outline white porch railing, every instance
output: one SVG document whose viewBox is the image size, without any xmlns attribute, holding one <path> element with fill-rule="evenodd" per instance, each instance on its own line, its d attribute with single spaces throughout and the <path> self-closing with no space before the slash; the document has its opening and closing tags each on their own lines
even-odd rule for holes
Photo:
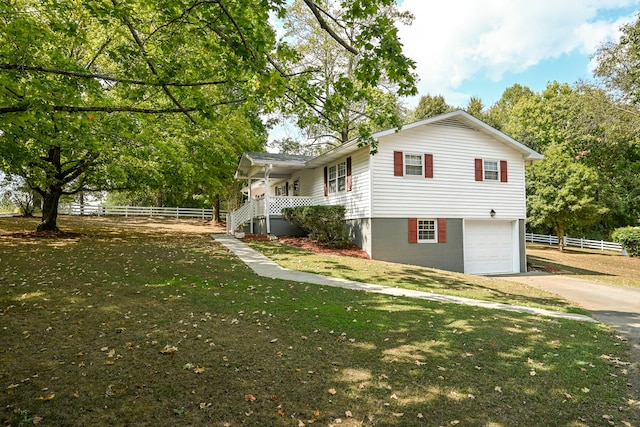
<svg viewBox="0 0 640 427">
<path fill-rule="evenodd" d="M 572 238 L 564 236 L 564 245 L 567 246 L 577 247 L 587 249 L 606 250 L 622 252 L 622 247 L 619 243 L 609 242 L 601 240 L 592 240 L 580 238 Z M 551 235 L 544 235 L 529 233 L 525 233 L 525 239 L 527 242 L 538 243 L 542 243 L 550 245 L 558 245 L 558 237 Z"/>
<path fill-rule="evenodd" d="M 254 207 L 255 202 L 249 201 L 242 206 L 238 209 L 227 214 L 227 232 L 233 232 L 239 227 L 243 224 L 249 221 L 254 215 L 255 208 Z"/>
<path fill-rule="evenodd" d="M 287 208 L 313 205 L 313 198 L 304 196 L 269 196 L 269 206 L 267 211 L 266 198 L 262 197 L 249 201 L 243 206 L 227 215 L 227 232 L 233 232 L 238 227 L 256 217 L 264 217 L 268 215 L 281 215 L 284 208 Z"/>
<path fill-rule="evenodd" d="M 269 209 L 268 211 L 269 215 L 281 215 L 284 208 L 289 208 L 303 206 L 308 206 L 313 204 L 313 200 L 312 197 L 296 196 L 269 196 Z M 255 199 L 256 207 L 255 216 L 266 216 L 267 211 L 265 198 Z"/>
</svg>

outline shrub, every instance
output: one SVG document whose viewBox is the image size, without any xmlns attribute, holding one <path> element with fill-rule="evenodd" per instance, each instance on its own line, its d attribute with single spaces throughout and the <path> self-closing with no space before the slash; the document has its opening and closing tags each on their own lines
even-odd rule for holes
<svg viewBox="0 0 640 427">
<path fill-rule="evenodd" d="M 351 244 L 349 232 L 346 227 L 345 220 L 345 206 L 300 206 L 302 207 L 288 208 L 283 209 L 282 214 L 284 219 L 295 224 L 307 232 L 309 237 L 329 247 L 342 248 L 348 247 Z"/>
<path fill-rule="evenodd" d="M 625 227 L 616 229 L 612 234 L 613 241 L 620 243 L 623 247 L 629 254 L 631 256 L 635 257 L 640 256 L 640 227 Z"/>
</svg>

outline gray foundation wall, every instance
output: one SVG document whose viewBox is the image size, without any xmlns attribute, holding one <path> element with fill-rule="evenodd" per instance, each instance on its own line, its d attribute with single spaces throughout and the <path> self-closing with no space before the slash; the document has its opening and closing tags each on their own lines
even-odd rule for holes
<svg viewBox="0 0 640 427">
<path fill-rule="evenodd" d="M 287 221 L 283 220 L 281 216 L 270 216 L 271 234 L 277 236 L 306 236 L 306 232 L 295 225 Z M 254 218 L 254 223 L 253 232 L 256 234 L 267 234 L 266 221 L 266 217 Z M 248 223 L 244 228 L 245 233 L 250 233 L 250 226 Z"/>
<path fill-rule="evenodd" d="M 387 218 L 372 218 L 371 223 L 371 250 L 370 255 L 373 259 L 434 268 L 458 272 L 464 272 L 463 219 L 447 219 L 447 243 L 408 243 L 408 218 L 397 219 Z"/>
</svg>

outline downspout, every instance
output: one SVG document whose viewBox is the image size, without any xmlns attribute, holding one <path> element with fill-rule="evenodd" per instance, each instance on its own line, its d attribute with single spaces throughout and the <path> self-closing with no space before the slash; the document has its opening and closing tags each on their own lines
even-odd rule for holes
<svg viewBox="0 0 640 427">
<path fill-rule="evenodd" d="M 270 186 L 269 181 L 270 173 L 272 169 L 272 164 L 267 165 L 269 166 L 265 166 L 265 213 L 266 229 L 267 235 L 271 235 L 270 218 L 270 203 L 269 196 Z"/>
</svg>

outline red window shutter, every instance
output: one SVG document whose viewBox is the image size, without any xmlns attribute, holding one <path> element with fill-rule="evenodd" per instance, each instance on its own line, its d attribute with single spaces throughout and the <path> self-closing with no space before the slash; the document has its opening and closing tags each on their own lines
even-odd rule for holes
<svg viewBox="0 0 640 427">
<path fill-rule="evenodd" d="M 324 195 L 325 197 L 328 196 L 328 168 L 326 165 L 324 168 Z"/>
<path fill-rule="evenodd" d="M 398 151 L 394 151 L 394 176 L 403 176 L 404 174 L 403 156 L 403 152 Z"/>
<path fill-rule="evenodd" d="M 349 157 L 346 160 L 346 191 L 352 191 L 352 159 L 353 158 Z"/>
<path fill-rule="evenodd" d="M 433 178 L 434 173 L 433 166 L 433 155 L 431 154 L 424 154 L 424 166 L 425 178 Z"/>
<path fill-rule="evenodd" d="M 408 242 L 411 243 L 417 243 L 418 241 L 418 223 L 417 218 L 409 218 L 408 221 Z"/>
<path fill-rule="evenodd" d="M 446 218 L 440 218 L 437 220 L 438 236 L 438 243 L 446 243 L 447 239 L 447 222 Z"/>
<path fill-rule="evenodd" d="M 483 181 L 483 160 L 481 159 L 476 158 L 475 161 L 475 180 L 478 181 Z"/>
<path fill-rule="evenodd" d="M 507 161 L 501 160 L 500 163 L 500 182 L 508 182 L 508 176 Z"/>
</svg>

